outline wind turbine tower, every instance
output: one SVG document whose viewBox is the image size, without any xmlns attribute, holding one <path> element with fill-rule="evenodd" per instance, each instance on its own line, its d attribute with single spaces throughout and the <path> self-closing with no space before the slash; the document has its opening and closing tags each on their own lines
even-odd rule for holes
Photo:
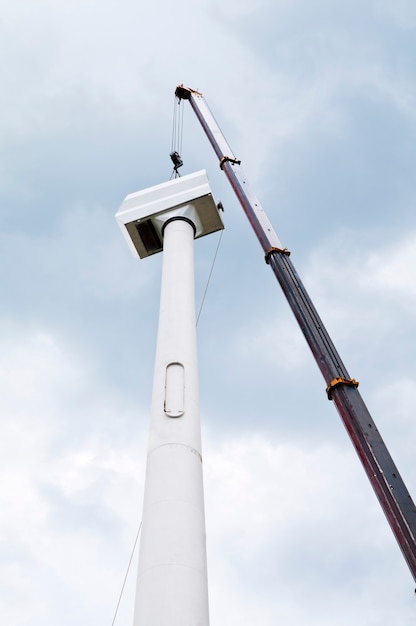
<svg viewBox="0 0 416 626">
<path fill-rule="evenodd" d="M 154 373 L 149 440 L 138 569 L 134 626 L 209 626 L 204 505 L 198 383 L 194 283 L 193 240 L 224 228 L 212 196 L 205 170 L 128 195 L 115 216 L 133 254 L 142 258 L 163 251 L 163 262 L 158 333 Z"/>
</svg>

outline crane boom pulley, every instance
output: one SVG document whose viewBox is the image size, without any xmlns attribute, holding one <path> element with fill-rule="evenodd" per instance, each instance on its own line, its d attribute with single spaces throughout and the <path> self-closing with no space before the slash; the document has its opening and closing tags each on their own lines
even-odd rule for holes
<svg viewBox="0 0 416 626">
<path fill-rule="evenodd" d="M 200 92 L 179 85 L 175 92 L 177 98 L 189 101 L 220 162 L 220 167 L 226 175 L 263 249 L 266 261 L 271 267 L 284 293 L 325 380 L 328 399 L 333 401 L 345 426 L 415 581 L 416 577 L 416 507 L 358 390 L 358 382 L 350 376 L 339 355 L 291 261 L 289 250 L 282 245 L 257 197 L 249 185 L 241 166 L 241 161 L 235 157 Z"/>
</svg>

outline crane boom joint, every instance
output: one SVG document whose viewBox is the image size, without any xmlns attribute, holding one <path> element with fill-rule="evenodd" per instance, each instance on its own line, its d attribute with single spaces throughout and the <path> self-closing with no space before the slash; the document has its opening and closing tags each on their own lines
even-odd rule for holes
<svg viewBox="0 0 416 626">
<path fill-rule="evenodd" d="M 335 378 L 330 382 L 326 388 L 326 392 L 329 400 L 332 400 L 332 393 L 333 389 L 341 385 L 345 385 L 350 386 L 357 388 L 359 386 L 359 382 L 355 379 L 347 379 L 342 377 L 339 377 Z"/>
<path fill-rule="evenodd" d="M 240 165 L 241 164 L 241 160 L 236 159 L 233 157 L 227 156 L 223 156 L 220 161 L 219 165 L 221 170 L 223 170 L 224 164 L 224 163 L 229 162 Z"/>
<path fill-rule="evenodd" d="M 287 247 L 281 248 L 275 247 L 271 247 L 267 252 L 265 255 L 265 260 L 266 264 L 270 264 L 270 257 L 275 253 L 279 253 L 283 254 L 287 256 L 290 256 L 291 252 Z"/>
</svg>

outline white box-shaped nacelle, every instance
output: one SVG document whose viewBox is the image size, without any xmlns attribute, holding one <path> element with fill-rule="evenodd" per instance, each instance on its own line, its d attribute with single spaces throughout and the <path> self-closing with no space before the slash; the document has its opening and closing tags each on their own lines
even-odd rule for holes
<svg viewBox="0 0 416 626">
<path fill-rule="evenodd" d="M 132 252 L 136 256 L 143 258 L 161 251 L 163 247 L 163 230 L 166 222 L 172 219 L 187 219 L 193 223 L 195 231 L 195 238 L 223 229 L 224 226 L 212 196 L 206 171 L 201 171 L 166 182 L 129 195 L 124 200 L 115 217 Z"/>
</svg>

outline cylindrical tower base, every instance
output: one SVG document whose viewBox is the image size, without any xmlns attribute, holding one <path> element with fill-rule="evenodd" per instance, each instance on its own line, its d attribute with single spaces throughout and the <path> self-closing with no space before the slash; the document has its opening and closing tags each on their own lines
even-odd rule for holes
<svg viewBox="0 0 416 626">
<path fill-rule="evenodd" d="M 199 410 L 195 316 L 193 247 L 194 229 L 189 220 L 176 219 L 166 224 L 164 231 L 164 253 L 158 337 L 154 377 L 151 420 L 139 560 L 134 626 L 209 626 L 208 608 L 205 528 Z"/>
</svg>

